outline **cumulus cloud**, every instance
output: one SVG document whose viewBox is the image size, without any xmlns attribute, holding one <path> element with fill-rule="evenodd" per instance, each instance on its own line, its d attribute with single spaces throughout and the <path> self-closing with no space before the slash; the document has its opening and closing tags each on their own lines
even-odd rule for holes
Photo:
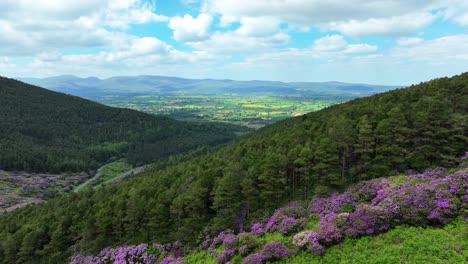
<svg viewBox="0 0 468 264">
<path fill-rule="evenodd" d="M 317 28 L 324 31 L 338 31 L 343 34 L 354 37 L 377 36 L 405 36 L 418 32 L 430 25 L 442 14 L 449 19 L 463 26 L 468 26 L 468 2 L 461 0 L 449 0 L 445 1 L 433 0 L 422 1 L 416 0 L 403 1 L 383 0 L 376 1 L 360 0 L 351 0 L 347 1 L 335 0 L 326 1 L 316 0 L 258 0 L 254 1 L 246 0 L 205 0 L 202 9 L 205 13 L 217 14 L 221 16 L 221 26 L 228 26 L 235 22 L 239 22 L 248 18 L 269 17 L 281 22 L 289 24 L 290 28 L 295 28 L 301 31 Z"/>
<path fill-rule="evenodd" d="M 196 50 L 208 52 L 215 54 L 225 54 L 225 56 L 230 56 L 234 54 L 241 55 L 263 52 L 270 49 L 286 45 L 290 39 L 290 35 L 280 32 L 276 33 L 272 35 L 260 37 L 250 36 L 243 35 L 241 32 L 232 32 L 226 33 L 216 32 L 207 40 L 199 42 L 190 43 L 190 46 Z"/>
<path fill-rule="evenodd" d="M 430 13 L 414 13 L 401 16 L 397 16 L 386 18 L 372 18 L 364 20 L 354 20 L 339 22 L 333 22 L 328 25 L 328 28 L 338 31 L 346 35 L 354 37 L 375 36 L 398 36 L 411 34 L 431 24 L 437 16 Z"/>
<path fill-rule="evenodd" d="M 397 40 L 397 44 L 400 46 L 409 46 L 418 44 L 423 42 L 424 40 L 424 39 L 416 37 L 409 37 L 407 38 L 401 38 Z"/>
<path fill-rule="evenodd" d="M 280 21 L 275 18 L 269 17 L 245 17 L 241 19 L 241 27 L 237 31 L 240 35 L 249 36 L 259 37 L 268 36 L 274 34 L 278 32 L 278 28 Z"/>
<path fill-rule="evenodd" d="M 155 6 L 148 1 L 138 0 L 108 0 L 104 1 L 84 0 L 79 1 L 57 0 L 36 1 L 28 0 L 19 0 L 17 1 L 0 1 L 0 8 L 0 46 L 0 54 L 7 55 L 26 56 L 63 48 L 100 47 L 118 45 L 122 38 L 128 38 L 127 34 L 112 29 L 125 29 L 131 24 L 167 21 L 167 17 L 155 14 Z"/>
<path fill-rule="evenodd" d="M 169 26 L 173 31 L 173 35 L 174 39 L 178 41 L 189 42 L 200 41 L 206 39 L 209 35 L 209 30 L 213 19 L 210 15 L 204 14 L 200 14 L 196 19 L 187 13 L 184 17 L 175 17 L 170 20 Z"/>
<path fill-rule="evenodd" d="M 329 36 L 323 37 L 315 41 L 313 47 L 315 50 L 322 51 L 332 51 L 341 50 L 348 45 L 347 44 L 347 43 L 342 36 L 338 35 L 331 35 L 333 36 Z"/>
</svg>

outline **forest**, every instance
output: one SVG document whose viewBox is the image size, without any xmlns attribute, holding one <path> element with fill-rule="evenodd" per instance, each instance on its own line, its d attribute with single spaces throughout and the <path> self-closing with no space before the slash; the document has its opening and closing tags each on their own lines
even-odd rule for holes
<svg viewBox="0 0 468 264">
<path fill-rule="evenodd" d="M 105 163 L 124 157 L 132 164 L 147 163 L 205 145 L 214 145 L 226 142 L 235 138 L 235 132 L 245 131 L 245 128 L 227 124 L 186 122 L 182 122 L 169 118 L 150 115 L 132 110 L 109 107 L 73 96 L 50 91 L 14 80 L 0 77 L 0 155 L 0 169 L 55 173 L 68 172 L 80 172 L 92 170 Z"/>
<path fill-rule="evenodd" d="M 94 254 L 106 247 L 127 244 L 180 241 L 184 244 L 195 247 L 211 236 L 229 227 L 238 231 L 242 226 L 251 224 L 266 216 L 271 216 L 275 209 L 292 201 L 306 201 L 314 197 L 322 197 L 344 189 L 353 183 L 402 173 L 410 170 L 419 171 L 438 166 L 452 167 L 457 166 L 468 145 L 468 72 L 454 77 L 438 79 L 401 89 L 328 107 L 320 111 L 284 120 L 245 136 L 240 140 L 206 154 L 171 166 L 151 167 L 141 176 L 96 190 L 90 189 L 39 205 L 26 207 L 0 217 L 0 258 L 3 263 L 61 263 L 69 260 L 73 254 Z M 33 151 L 39 148 L 27 135 L 27 129 L 14 129 L 16 138 L 9 137 L 5 142 L 19 142 Z M 138 144 L 129 142 L 130 153 L 145 153 Z M 75 138 L 77 142 L 96 143 L 85 136 Z M 35 140 L 47 140 L 49 134 L 45 132 Z M 124 134 L 116 134 L 114 143 L 119 143 Z M 20 127 L 30 127 L 26 121 Z M 28 120 L 23 112 L 24 116 L 18 119 Z M 2 135 L 8 134 L 3 127 Z M 155 137 L 152 142 L 162 139 Z"/>
</svg>

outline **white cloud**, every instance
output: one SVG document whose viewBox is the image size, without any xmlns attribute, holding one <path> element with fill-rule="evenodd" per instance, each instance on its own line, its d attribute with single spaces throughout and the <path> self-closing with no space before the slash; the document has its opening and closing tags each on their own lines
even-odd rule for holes
<svg viewBox="0 0 468 264">
<path fill-rule="evenodd" d="M 167 21 L 167 17 L 155 14 L 155 6 L 148 1 L 140 0 L 108 0 L 104 1 L 84 0 L 77 1 L 59 0 L 33 1 L 29 0 L 20 0 L 16 1 L 0 1 L 0 8 L 0 49 L 0 55 L 6 55 L 25 56 L 67 48 L 106 47 L 118 45 L 123 39 L 130 36 L 115 29 L 124 29 L 133 24 Z"/>
<path fill-rule="evenodd" d="M 326 23 L 339 20 L 362 19 L 367 19 L 370 15 L 376 18 L 385 17 L 389 17 L 411 12 L 433 6 L 433 4 L 439 2 L 435 0 L 422 1 L 414 0 L 402 1 L 384 0 L 377 1 L 359 0 L 352 0 L 348 1 L 336 0 L 323 1 L 319 0 L 258 0 L 254 1 L 248 0 L 205 0 L 203 10 L 207 12 L 217 13 L 222 15 L 240 18 L 244 17 L 273 16 L 278 18 L 282 21 L 297 24 L 303 24 Z"/>
<path fill-rule="evenodd" d="M 332 22 L 326 27 L 340 32 L 346 35 L 354 37 L 373 36 L 398 36 L 411 34 L 431 24 L 437 16 L 430 13 L 414 13 L 401 16 L 396 16 L 388 18 L 372 18 L 364 20 L 354 20 L 339 22 Z"/>
<path fill-rule="evenodd" d="M 456 23 L 462 26 L 468 26 L 468 1 L 464 0 L 447 0 L 443 2 L 446 4 L 441 12 L 443 15 L 445 19 L 454 21 Z"/>
<path fill-rule="evenodd" d="M 373 45 L 365 44 L 349 44 L 344 51 L 344 53 L 349 54 L 367 53 L 371 53 L 377 51 L 378 49 L 378 47 Z"/>
<path fill-rule="evenodd" d="M 299 80 L 320 81 L 341 80 L 339 81 L 392 84 L 406 84 L 417 83 L 438 77 L 455 75 L 465 71 L 468 64 L 468 35 L 455 35 L 422 42 L 412 46 L 399 47 L 381 50 L 374 46 L 365 48 L 367 44 L 348 44 L 339 49 L 334 49 L 330 51 L 317 51 L 315 43 L 310 48 L 291 49 L 260 54 L 256 56 L 252 56 L 242 62 L 228 65 L 222 69 L 241 79 L 270 79 L 273 75 L 276 79 L 295 81 Z M 343 43 L 339 37 L 328 36 L 326 40 L 317 42 Z M 371 51 L 364 53 L 349 53 L 350 50 L 358 50 L 362 48 Z"/>
<path fill-rule="evenodd" d="M 332 36 L 327 36 L 317 39 L 314 43 L 311 48 L 315 52 L 325 54 L 325 53 L 346 54 L 370 53 L 377 51 L 377 46 L 366 44 L 350 44 L 345 40 L 343 36 L 339 35 L 330 35 Z"/>
<path fill-rule="evenodd" d="M 338 35 L 334 35 L 330 36 L 326 36 L 319 39 L 315 41 L 313 46 L 314 50 L 321 51 L 333 51 L 342 50 L 346 47 L 348 43 L 346 42 L 342 36 Z"/>
<path fill-rule="evenodd" d="M 468 27 L 468 13 L 465 13 L 465 14 L 455 17 L 455 21 L 459 24 L 463 26 L 464 26 Z"/>
<path fill-rule="evenodd" d="M 209 37 L 209 30 L 213 19 L 210 15 L 204 14 L 200 14 L 196 19 L 187 13 L 184 17 L 175 17 L 170 20 L 169 26 L 173 31 L 173 36 L 175 40 L 180 41 L 187 42 L 200 41 L 205 39 Z"/>
<path fill-rule="evenodd" d="M 453 35 L 451 36 L 445 36 L 433 40 L 423 41 L 415 45 L 407 46 L 401 46 L 393 48 L 389 53 L 389 56 L 402 61 L 422 62 L 436 64 L 445 64 L 450 65 L 456 62 L 465 62 L 468 66 L 468 35 Z"/>
<path fill-rule="evenodd" d="M 243 55 L 264 52 L 278 47 L 285 46 L 289 41 L 291 37 L 287 34 L 282 32 L 278 32 L 272 35 L 255 37 L 257 36 L 247 36 L 240 32 L 237 31 L 233 32 L 229 32 L 225 33 L 219 32 L 214 33 L 210 38 L 205 41 L 190 43 L 190 46 L 196 50 L 208 52 L 215 54 L 222 54 L 229 57 L 234 54 L 239 55 Z"/>
<path fill-rule="evenodd" d="M 240 34 L 246 36 L 252 36 L 259 37 L 268 36 L 274 34 L 278 32 L 278 27 L 280 23 L 276 18 L 268 17 L 245 17 L 241 19 L 241 27 L 236 31 Z"/>
<path fill-rule="evenodd" d="M 407 38 L 401 38 L 397 40 L 397 44 L 400 46 L 410 46 L 418 44 L 423 42 L 424 40 L 424 39 L 416 37 L 409 37 Z"/>
</svg>

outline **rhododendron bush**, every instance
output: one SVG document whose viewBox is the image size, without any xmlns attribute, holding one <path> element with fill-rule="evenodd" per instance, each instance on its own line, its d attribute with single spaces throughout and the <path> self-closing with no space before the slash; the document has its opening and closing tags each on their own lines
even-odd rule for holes
<svg viewBox="0 0 468 264">
<path fill-rule="evenodd" d="M 456 217 L 466 212 L 468 201 L 468 168 L 451 173 L 441 167 L 420 173 L 409 172 L 404 176 L 398 176 L 359 183 L 349 188 L 346 192 L 312 200 L 307 208 L 295 203 L 277 210 L 269 217 L 251 225 L 250 231 L 237 234 L 232 230 L 226 230 L 209 240 L 203 242 L 202 245 L 208 245 L 207 252 L 219 263 L 264 263 L 283 259 L 303 251 L 319 256 L 326 253 L 326 248 L 339 243 L 345 239 L 382 233 L 398 225 L 441 226 L 448 224 Z M 167 246 L 156 244 L 151 248 L 144 244 L 134 247 L 122 247 L 114 249 L 105 249 L 96 256 L 75 256 L 71 263 L 183 263 L 183 254 L 190 251 L 178 242 Z M 281 241 L 270 241 L 274 233 L 287 240 Z M 318 219 L 316 227 L 309 224 Z M 158 254 L 154 254 L 155 248 Z"/>
</svg>

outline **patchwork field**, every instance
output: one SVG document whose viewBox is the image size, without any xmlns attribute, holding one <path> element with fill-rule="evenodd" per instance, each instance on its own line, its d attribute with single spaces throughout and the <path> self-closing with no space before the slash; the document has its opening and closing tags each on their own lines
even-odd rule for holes
<svg viewBox="0 0 468 264">
<path fill-rule="evenodd" d="M 181 120 L 188 120 L 226 122 L 247 126 L 253 128 L 258 128 L 282 119 L 303 114 L 321 109 L 336 103 L 340 103 L 342 99 L 320 99 L 304 96 L 245 96 L 233 95 L 211 96 L 206 95 L 168 96 L 159 96 L 150 95 L 146 96 L 135 96 L 131 97 L 123 96 L 107 96 L 91 98 L 97 102 L 113 106 L 133 109 L 157 115 L 163 115 L 172 117 Z"/>
</svg>

